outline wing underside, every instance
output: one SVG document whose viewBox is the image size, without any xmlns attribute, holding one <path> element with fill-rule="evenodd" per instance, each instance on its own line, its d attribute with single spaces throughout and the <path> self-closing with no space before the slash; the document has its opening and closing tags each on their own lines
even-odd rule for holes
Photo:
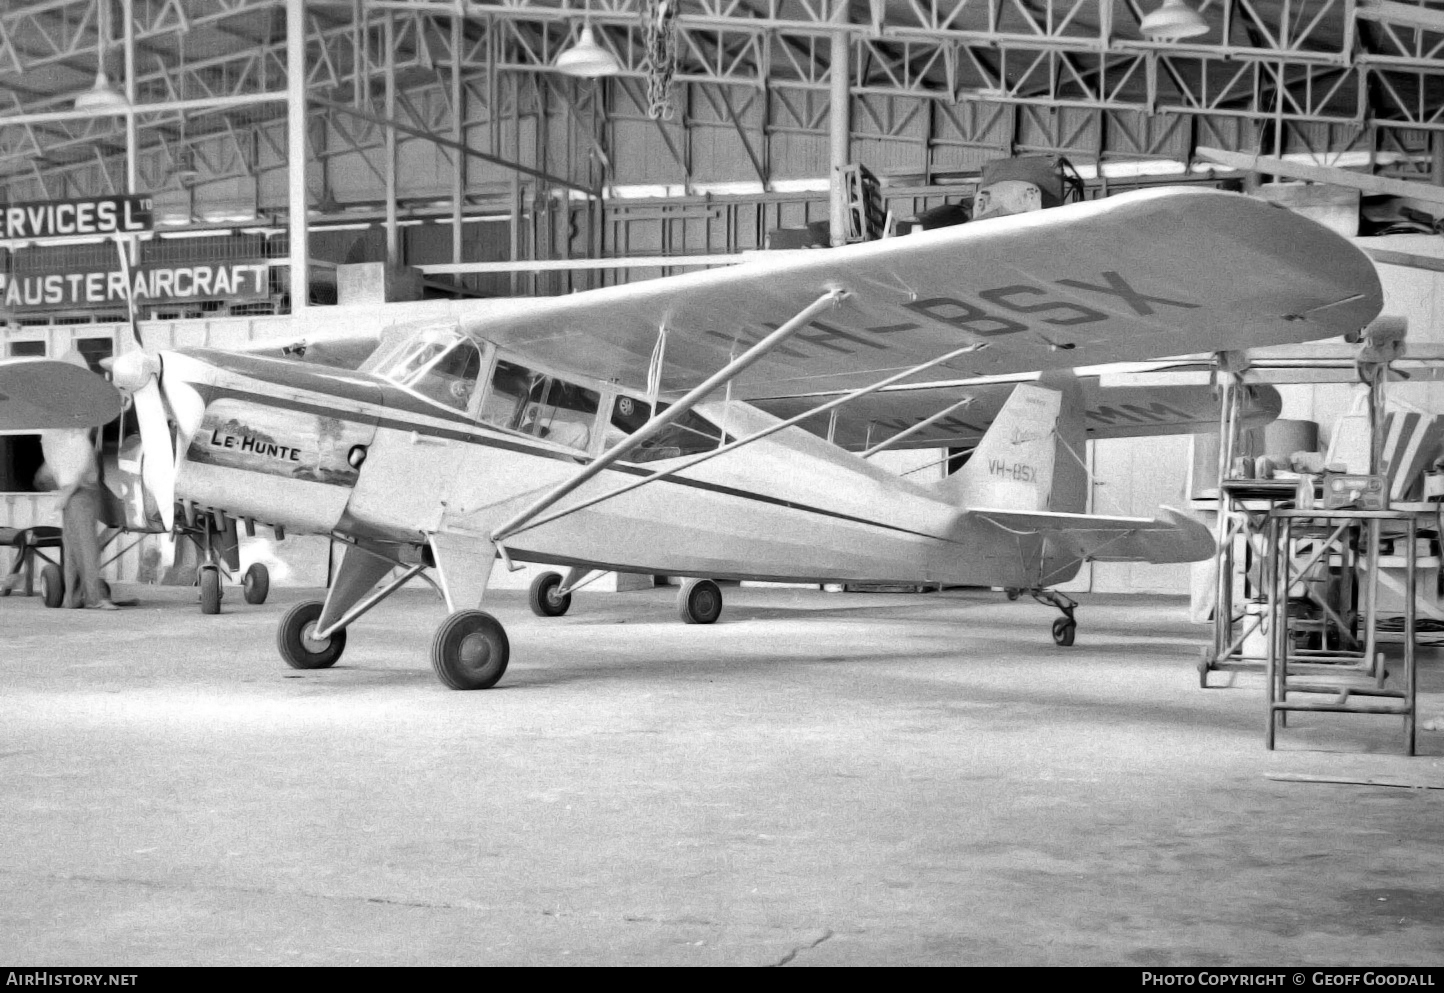
<svg viewBox="0 0 1444 993">
<path fill-rule="evenodd" d="M 1067 368 L 1320 339 L 1356 331 L 1377 314 L 1383 297 L 1373 263 L 1346 240 L 1302 216 L 1245 196 L 1208 190 L 1152 190 L 829 250 L 815 251 L 557 297 L 490 300 L 460 315 L 463 328 L 560 369 L 584 368 L 598 378 L 645 389 L 649 365 L 658 357 L 664 395 L 689 389 L 828 292 L 843 291 L 843 299 L 741 374 L 732 384 L 733 397 L 751 399 L 853 389 L 972 343 L 987 346 L 908 380 L 928 382 Z"/>
<path fill-rule="evenodd" d="M 32 433 L 38 430 L 88 428 L 108 423 L 120 414 L 122 405 L 119 392 L 106 380 L 83 367 L 64 361 L 40 359 L 0 359 L 0 433 Z"/>
</svg>

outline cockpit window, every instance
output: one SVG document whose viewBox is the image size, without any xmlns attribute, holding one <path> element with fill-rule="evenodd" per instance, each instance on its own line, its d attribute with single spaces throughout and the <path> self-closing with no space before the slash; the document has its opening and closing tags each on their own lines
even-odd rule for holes
<svg viewBox="0 0 1444 993">
<path fill-rule="evenodd" d="M 393 383 L 453 409 L 464 411 L 468 409 L 476 391 L 483 358 L 480 346 L 472 339 L 452 329 L 427 329 L 395 347 L 375 369 L 377 374 Z"/>
<path fill-rule="evenodd" d="M 537 384 L 545 380 L 545 376 L 508 361 L 498 359 L 493 375 L 490 389 L 484 400 L 479 417 L 480 421 L 505 428 L 514 429 L 520 421 L 525 405 Z"/>
<path fill-rule="evenodd" d="M 589 448 L 592 428 L 599 408 L 600 394 L 596 391 L 535 371 L 506 360 L 498 360 L 489 392 L 483 403 L 480 418 L 482 422 L 518 431 L 581 450 Z"/>
<path fill-rule="evenodd" d="M 652 437 L 626 451 L 620 456 L 623 460 L 639 463 L 690 455 L 713 450 L 731 439 L 704 417 L 694 411 L 688 411 Z M 605 447 L 609 449 L 640 429 L 652 416 L 652 405 L 633 397 L 618 396 L 612 411 Z M 656 407 L 659 413 L 666 410 L 669 405 L 660 403 Z"/>
</svg>

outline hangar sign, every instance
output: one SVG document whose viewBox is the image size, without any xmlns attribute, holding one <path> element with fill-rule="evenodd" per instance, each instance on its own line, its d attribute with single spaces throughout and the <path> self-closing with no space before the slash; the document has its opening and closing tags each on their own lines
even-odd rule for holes
<svg viewBox="0 0 1444 993">
<path fill-rule="evenodd" d="M 153 227 L 153 199 L 148 196 L 105 196 L 70 200 L 7 204 L 0 204 L 0 240 L 30 240 L 65 237 L 128 234 L 150 231 Z"/>
<path fill-rule="evenodd" d="M 84 308 L 123 305 L 132 293 L 138 306 L 217 299 L 235 302 L 269 299 L 269 263 L 262 259 L 188 265 L 178 264 L 151 264 L 140 266 L 132 273 L 129 287 L 121 270 L 0 273 L 0 308 L 14 312 Z"/>
</svg>

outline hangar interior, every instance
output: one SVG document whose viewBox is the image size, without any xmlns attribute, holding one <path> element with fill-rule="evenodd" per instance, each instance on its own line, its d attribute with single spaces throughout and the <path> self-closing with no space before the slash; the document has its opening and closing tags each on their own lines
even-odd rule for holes
<svg viewBox="0 0 1444 993">
<path fill-rule="evenodd" d="M 198 512 L 205 545 L 164 534 L 121 535 L 106 548 L 105 579 L 140 603 L 116 616 L 45 609 L 31 593 L 56 553 L 17 537 L 60 522 L 38 433 L 0 433 L 0 568 L 26 581 L 0 604 L 17 805 L 4 819 L 17 904 L 0 913 L 10 961 L 162 964 L 1185 964 L 1438 962 L 1444 895 L 1436 884 L 1444 700 L 1431 632 L 1444 630 L 1444 239 L 1444 9 L 1426 0 L 195 0 L 9 0 L 0 13 L 0 359 L 73 357 L 101 375 L 122 354 L 192 348 L 280 355 L 347 371 L 418 323 L 484 321 L 501 299 L 552 298 L 901 238 L 969 221 L 1000 162 L 1047 163 L 1077 203 L 1177 187 L 1245 194 L 1325 225 L 1373 262 L 1386 315 L 1370 334 L 1102 369 L 1101 388 L 1176 390 L 1169 414 L 1153 398 L 1092 404 L 1088 412 L 1086 512 L 1150 520 L 1162 504 L 1188 511 L 1222 540 L 1211 559 L 1163 562 L 1091 558 L 1056 590 L 1085 618 L 1075 648 L 1017 588 L 859 583 L 724 583 L 732 625 L 672 628 L 668 576 L 612 571 L 588 585 L 571 617 L 507 622 L 541 664 L 491 699 L 437 697 L 406 657 L 439 615 L 435 593 L 406 589 L 368 618 L 373 648 L 333 673 L 283 670 L 270 647 L 282 608 L 333 580 L 340 553 L 331 539 Z M 888 472 L 940 484 L 972 447 L 940 403 L 904 417 L 831 422 Z M 552 565 L 509 561 L 503 548 L 490 573 L 501 609 L 519 615 Z M 222 544 L 233 552 L 220 617 L 196 615 L 197 568 Z M 135 230 L 70 229 L 50 207 L 104 203 L 135 211 Z M 238 585 L 263 565 L 273 602 L 251 604 Z M 138 437 L 137 407 L 101 431 L 100 443 Z M 1319 517 L 1274 515 L 1317 485 Z M 1280 705 L 1324 678 L 1302 715 Z"/>
</svg>

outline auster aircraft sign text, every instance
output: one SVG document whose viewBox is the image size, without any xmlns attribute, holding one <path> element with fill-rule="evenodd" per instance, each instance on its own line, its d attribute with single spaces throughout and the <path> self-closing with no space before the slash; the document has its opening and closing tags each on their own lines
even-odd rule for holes
<svg viewBox="0 0 1444 993">
<path fill-rule="evenodd" d="M 134 271 L 130 288 L 138 305 L 189 300 L 222 299 L 232 301 L 265 299 L 268 295 L 268 264 L 261 260 L 200 265 L 147 266 Z M 10 310 L 53 309 L 119 304 L 126 300 L 127 288 L 123 272 L 115 270 L 40 274 L 0 274 L 0 307 Z"/>
</svg>

